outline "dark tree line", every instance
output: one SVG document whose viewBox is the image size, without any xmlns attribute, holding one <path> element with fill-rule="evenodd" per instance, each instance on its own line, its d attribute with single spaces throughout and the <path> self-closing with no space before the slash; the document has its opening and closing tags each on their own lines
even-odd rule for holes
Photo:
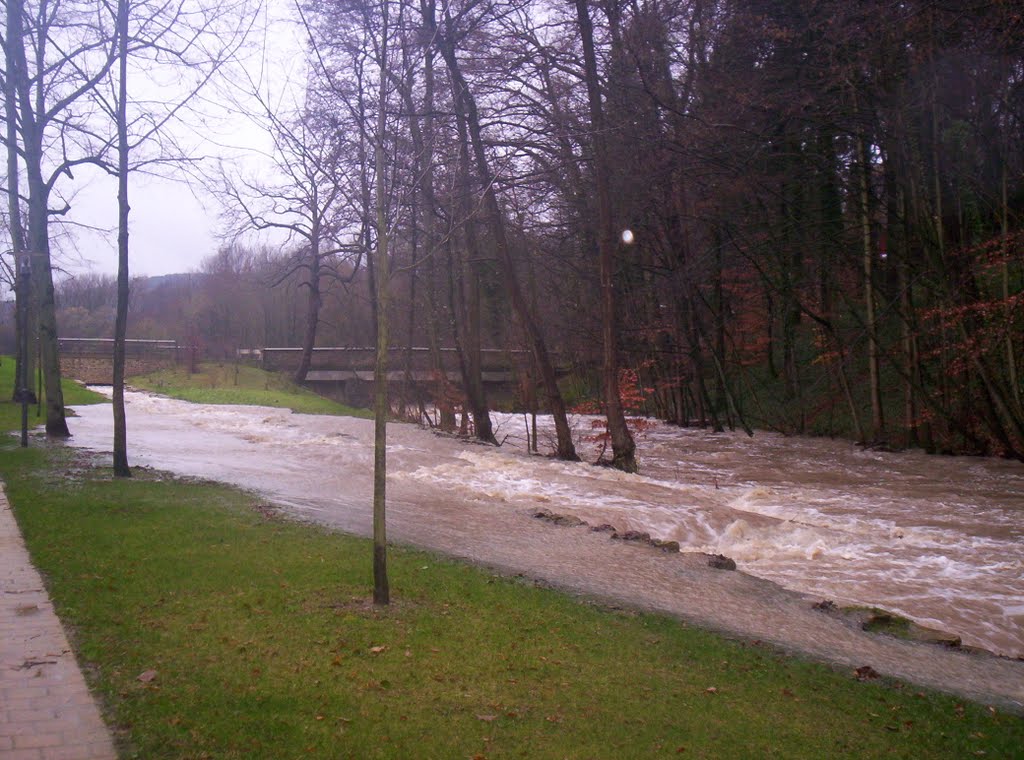
<svg viewBox="0 0 1024 760">
<path fill-rule="evenodd" d="M 482 345 L 527 347 L 542 404 L 560 418 L 565 405 L 551 369 L 553 354 L 589 369 L 600 381 L 615 463 L 628 469 L 632 442 L 621 437 L 622 370 L 632 370 L 650 411 L 679 424 L 847 434 L 872 445 L 922 445 L 932 450 L 1024 455 L 1024 424 L 1019 367 L 1022 348 L 1020 217 L 1024 195 L 1021 155 L 1024 111 L 1023 21 L 1013 3 L 778 2 L 685 0 L 578 3 L 522 2 L 392 3 L 391 41 L 402 57 L 389 74 L 394 86 L 376 99 L 365 83 L 368 6 L 352 0 L 321 0 L 305 8 L 319 75 L 309 79 L 327 108 L 353 116 L 349 134 L 371 135 L 371 115 L 386 111 L 392 267 L 404 274 L 395 309 L 411 327 L 404 341 L 456 346 L 462 358 L 462 392 L 480 438 L 491 437 L 479 369 Z M 362 149 L 339 157 L 367 175 L 373 171 Z M 558 455 L 575 456 L 560 435 Z"/>
</svg>

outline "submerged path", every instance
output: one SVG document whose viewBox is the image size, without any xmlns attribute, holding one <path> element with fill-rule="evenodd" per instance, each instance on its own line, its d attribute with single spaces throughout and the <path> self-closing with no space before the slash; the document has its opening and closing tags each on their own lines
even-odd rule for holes
<svg viewBox="0 0 1024 760">
<path fill-rule="evenodd" d="M 389 425 L 388 527 L 390 540 L 437 551 L 614 604 L 663 612 L 687 622 L 735 636 L 764 642 L 852 670 L 868 665 L 879 673 L 1024 713 L 1024 661 L 970 653 L 869 633 L 813 608 L 822 598 L 799 593 L 742 572 L 711 569 L 702 553 L 664 553 L 649 546 L 612 539 L 585 526 L 563 527 L 531 516 L 540 505 L 556 512 L 572 512 L 572 497 L 552 487 L 547 498 L 544 482 L 519 497 L 504 489 L 466 488 L 457 479 L 470 448 L 473 456 L 505 456 L 490 449 L 435 435 L 409 425 Z M 262 408 L 200 406 L 129 393 L 128 415 L 134 463 L 238 485 L 261 493 L 294 516 L 364 536 L 371 533 L 372 421 L 349 418 L 289 415 L 288 411 Z M 110 406 L 80 407 L 72 444 L 96 451 L 110 450 Z M 447 482 L 424 476 L 440 469 L 451 474 Z M 495 477 L 500 478 L 500 459 L 494 459 Z M 614 484 L 604 484 L 615 497 Z"/>
<path fill-rule="evenodd" d="M 38 572 L 32 565 L 5 494 L 0 483 L 0 756 L 8 760 L 113 760 L 116 756 L 110 734 L 101 719 L 99 710 L 88 689 Z"/>
</svg>

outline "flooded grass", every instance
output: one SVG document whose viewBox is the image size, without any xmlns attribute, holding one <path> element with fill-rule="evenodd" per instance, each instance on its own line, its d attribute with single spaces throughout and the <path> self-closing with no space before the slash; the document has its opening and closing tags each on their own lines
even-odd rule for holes
<svg viewBox="0 0 1024 760">
<path fill-rule="evenodd" d="M 320 396 L 293 383 L 285 376 L 238 364 L 203 363 L 197 373 L 191 374 L 182 367 L 128 379 L 133 387 L 196 403 L 255 405 L 288 408 L 297 413 L 338 415 L 368 418 L 372 416 L 369 410 L 350 407 Z"/>
<path fill-rule="evenodd" d="M 147 470 L 126 483 L 67 449 L 21 451 L 2 443 L 0 470 L 23 532 L 119 740 L 122 757 L 290 758 L 295 757 L 475 758 L 774 757 L 1012 757 L 1024 746 L 1022 718 L 891 682 L 869 680 L 783 656 L 755 642 L 733 642 L 661 616 L 605 609 L 554 591 L 421 552 L 397 548 L 391 552 L 392 591 L 397 604 L 382 610 L 369 603 L 371 548 L 364 540 L 282 520 L 259 498 L 224 486 L 175 480 Z M 75 472 L 73 489 L 60 475 Z"/>
</svg>

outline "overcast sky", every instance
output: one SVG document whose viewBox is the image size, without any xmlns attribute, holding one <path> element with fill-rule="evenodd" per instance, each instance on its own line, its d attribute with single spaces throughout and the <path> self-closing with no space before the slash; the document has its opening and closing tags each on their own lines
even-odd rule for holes
<svg viewBox="0 0 1024 760">
<path fill-rule="evenodd" d="M 215 252 L 218 245 L 218 207 L 214 200 L 203 193 L 200 201 L 184 183 L 158 178 L 133 177 L 129 189 L 130 205 L 130 252 L 129 267 L 133 275 L 156 275 L 195 270 L 204 258 Z M 117 221 L 117 179 L 95 173 L 73 200 L 71 220 L 107 231 L 103 233 L 80 229 L 74 231 L 74 238 L 63 242 L 62 263 L 71 273 L 89 271 L 113 274 L 117 271 L 116 229 Z"/>
<path fill-rule="evenodd" d="M 223 228 L 219 220 L 221 205 L 197 182 L 188 183 L 134 173 L 130 179 L 130 252 L 129 267 L 132 275 L 157 275 L 193 271 L 218 249 Z M 74 182 L 60 187 L 71 194 L 69 220 L 92 229 L 76 228 L 59 242 L 59 265 L 70 274 L 89 271 L 113 274 L 117 272 L 117 180 L 98 171 L 78 170 Z M 244 115 L 205 117 L 204 134 L 189 130 L 185 140 L 195 145 L 196 154 L 211 157 L 207 163 L 212 169 L 218 156 L 247 165 L 247 169 L 264 164 L 260 154 L 268 149 L 271 141 L 264 131 Z M 262 68 L 277 80 L 267 86 L 281 88 L 293 81 L 302 81 L 300 32 L 287 16 L 289 6 L 279 2 L 274 12 L 285 15 L 285 20 L 272 21 L 270 34 L 254 33 L 251 46 L 258 52 L 249 58 L 248 68 Z M 228 100 L 243 94 L 239 89 L 219 96 L 217 89 L 207 90 L 207 98 Z M 229 74 L 217 87 L 223 88 L 243 77 Z"/>
</svg>

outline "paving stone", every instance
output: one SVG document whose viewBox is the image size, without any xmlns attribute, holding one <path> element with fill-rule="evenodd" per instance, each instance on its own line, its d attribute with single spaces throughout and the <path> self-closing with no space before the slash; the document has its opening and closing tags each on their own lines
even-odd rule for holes
<svg viewBox="0 0 1024 760">
<path fill-rule="evenodd" d="M 38 573 L 32 564 L 0 482 L 0 756 L 4 760 L 115 760 L 116 755 L 111 737 L 92 698 Z"/>
</svg>

